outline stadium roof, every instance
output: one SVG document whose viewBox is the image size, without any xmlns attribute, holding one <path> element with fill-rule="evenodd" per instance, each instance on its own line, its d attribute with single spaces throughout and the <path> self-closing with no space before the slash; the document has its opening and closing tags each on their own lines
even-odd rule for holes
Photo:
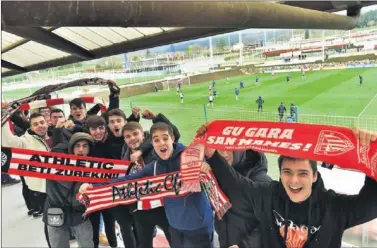
<svg viewBox="0 0 377 248">
<path fill-rule="evenodd" d="M 278 3 L 266 2 L 155 2 L 143 2 L 125 1 L 121 2 L 91 1 L 38 1 L 2 1 L 2 54 L 1 67 L 2 77 L 83 61 L 194 39 L 249 28 L 272 28 L 353 29 L 357 24 L 361 7 L 377 3 L 368 1 L 335 2 L 329 1 L 287 1 Z M 347 16 L 325 13 L 347 9 Z"/>
</svg>

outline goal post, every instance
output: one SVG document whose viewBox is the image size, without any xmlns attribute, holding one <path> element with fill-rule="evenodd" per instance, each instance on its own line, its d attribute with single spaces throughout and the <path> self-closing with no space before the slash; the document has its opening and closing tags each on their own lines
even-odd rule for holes
<svg viewBox="0 0 377 248">
<path fill-rule="evenodd" d="M 185 76 L 183 77 L 175 78 L 171 78 L 165 79 L 167 80 L 162 83 L 163 85 L 163 89 L 166 90 L 170 91 L 170 89 L 174 89 L 175 90 L 178 86 L 179 83 L 181 86 L 181 88 L 183 88 L 187 87 L 191 85 L 190 77 L 189 76 Z"/>
</svg>

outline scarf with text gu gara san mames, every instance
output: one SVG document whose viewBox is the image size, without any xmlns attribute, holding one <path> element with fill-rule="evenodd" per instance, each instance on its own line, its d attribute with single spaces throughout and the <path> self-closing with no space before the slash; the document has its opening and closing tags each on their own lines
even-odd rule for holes
<svg viewBox="0 0 377 248">
<path fill-rule="evenodd" d="M 242 121 L 226 120 L 217 120 L 210 123 L 207 127 L 207 131 L 204 135 L 195 137 L 189 147 L 196 150 L 197 155 L 204 151 L 204 147 L 206 146 L 216 149 L 231 151 L 242 151 L 249 149 L 261 152 L 279 154 L 298 158 L 315 160 L 337 165 L 345 169 L 352 169 L 364 172 L 368 176 L 377 180 L 377 141 L 362 146 L 349 128 L 323 125 L 271 122 Z M 196 160 L 185 163 L 181 163 L 181 167 L 183 186 L 184 190 L 195 191 L 200 191 L 199 178 L 201 163 Z M 186 154 L 187 157 L 192 156 L 191 152 Z"/>
</svg>

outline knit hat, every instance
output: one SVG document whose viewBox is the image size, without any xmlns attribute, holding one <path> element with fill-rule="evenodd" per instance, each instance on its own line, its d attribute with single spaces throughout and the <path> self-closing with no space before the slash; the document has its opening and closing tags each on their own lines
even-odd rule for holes
<svg viewBox="0 0 377 248">
<path fill-rule="evenodd" d="M 76 133 L 72 135 L 69 141 L 68 146 L 68 152 L 69 154 L 73 154 L 73 146 L 79 141 L 80 141 L 84 140 L 88 142 L 90 147 L 90 151 L 93 147 L 94 143 L 94 139 L 89 134 L 82 132 L 76 132 Z"/>
</svg>

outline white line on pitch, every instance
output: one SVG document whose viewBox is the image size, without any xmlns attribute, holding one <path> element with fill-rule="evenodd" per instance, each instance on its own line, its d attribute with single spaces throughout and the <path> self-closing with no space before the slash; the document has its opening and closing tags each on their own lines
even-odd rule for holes
<svg viewBox="0 0 377 248">
<path fill-rule="evenodd" d="M 363 113 L 369 106 L 377 96 L 377 92 L 375 95 L 371 100 L 360 113 L 358 116 L 359 118 Z"/>
</svg>

